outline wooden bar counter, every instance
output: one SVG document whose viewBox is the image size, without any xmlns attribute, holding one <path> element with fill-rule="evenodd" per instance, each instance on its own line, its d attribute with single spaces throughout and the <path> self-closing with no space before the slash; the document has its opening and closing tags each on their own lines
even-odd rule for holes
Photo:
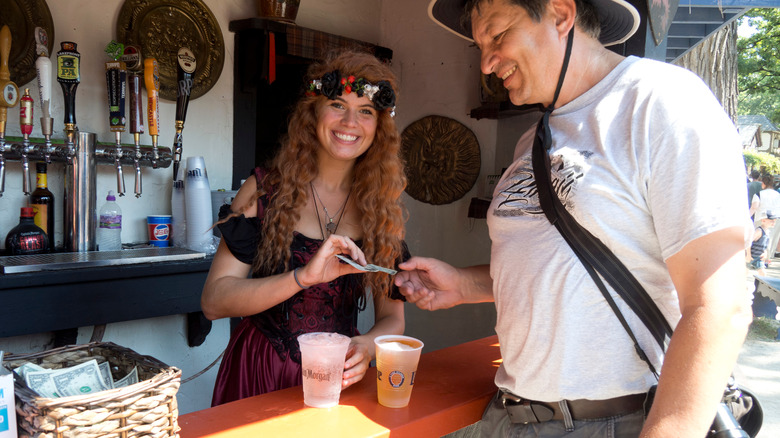
<svg viewBox="0 0 780 438">
<path fill-rule="evenodd" d="M 439 437 L 478 421 L 490 398 L 495 394 L 494 375 L 500 363 L 500 353 L 496 335 L 428 353 L 423 350 L 410 403 L 406 408 L 387 408 L 378 404 L 376 386 L 376 368 L 369 369 L 363 380 L 343 391 L 338 406 L 324 409 L 306 407 L 303 402 L 303 394 L 300 386 L 257 396 L 179 416 L 182 438 L 207 437 L 233 438 L 246 437 Z"/>
</svg>

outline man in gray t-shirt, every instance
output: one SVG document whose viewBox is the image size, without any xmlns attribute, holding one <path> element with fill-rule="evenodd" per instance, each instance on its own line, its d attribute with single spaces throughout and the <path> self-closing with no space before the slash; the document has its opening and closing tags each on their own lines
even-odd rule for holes
<svg viewBox="0 0 780 438">
<path fill-rule="evenodd" d="M 642 402 L 655 377 L 634 351 L 631 341 L 578 259 L 540 209 L 534 175 L 528 164 L 534 130 L 519 138 L 514 161 L 499 181 L 487 218 L 492 245 L 490 265 L 457 268 L 436 259 L 415 257 L 402 264 L 394 282 L 410 302 L 431 311 L 468 303 L 495 301 L 497 312 L 497 331 L 503 360 L 495 378 L 499 391 L 482 417 L 482 436 L 636 437 L 705 436 L 713 420 L 726 383 L 753 317 L 744 284 L 746 235 L 749 218 L 744 202 L 744 170 L 737 131 L 707 87 L 691 73 L 665 63 L 618 55 L 602 45 L 623 41 L 639 26 L 638 13 L 626 0 L 434 0 L 429 10 L 434 20 L 474 42 L 481 51 L 481 71 L 501 78 L 513 105 L 537 104 L 554 109 L 549 118 L 552 185 L 567 210 L 627 265 L 675 330 L 665 353 L 653 349 L 646 330 L 631 312 L 622 311 L 653 364 L 662 365 L 655 400 L 645 420 Z M 458 18 L 465 13 L 469 24 L 465 29 Z"/>
</svg>

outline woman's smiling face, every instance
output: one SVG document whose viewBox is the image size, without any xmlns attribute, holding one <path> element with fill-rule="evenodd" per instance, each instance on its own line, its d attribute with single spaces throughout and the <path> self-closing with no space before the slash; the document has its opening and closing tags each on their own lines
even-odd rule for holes
<svg viewBox="0 0 780 438">
<path fill-rule="evenodd" d="M 356 93 L 344 93 L 333 100 L 323 98 L 317 107 L 317 136 L 321 144 L 320 157 L 324 154 L 332 159 L 343 160 L 355 160 L 367 150 L 373 142 L 377 127 L 378 116 L 373 104 L 366 96 L 358 97 Z"/>
</svg>

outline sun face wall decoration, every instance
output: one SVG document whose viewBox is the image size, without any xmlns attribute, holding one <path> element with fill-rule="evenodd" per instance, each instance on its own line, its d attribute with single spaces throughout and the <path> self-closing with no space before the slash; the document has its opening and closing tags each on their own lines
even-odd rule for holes
<svg viewBox="0 0 780 438">
<path fill-rule="evenodd" d="M 411 197 L 419 201 L 435 205 L 448 204 L 461 198 L 474 186 L 480 171 L 481 161 L 479 144 L 474 133 L 467 127 L 454 119 L 435 115 L 430 115 L 413 122 L 403 131 L 401 153 L 406 165 L 407 186 L 406 191 Z"/>
</svg>

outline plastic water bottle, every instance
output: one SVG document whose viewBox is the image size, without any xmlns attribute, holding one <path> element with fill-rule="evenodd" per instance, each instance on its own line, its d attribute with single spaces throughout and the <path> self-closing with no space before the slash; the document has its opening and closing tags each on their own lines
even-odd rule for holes
<svg viewBox="0 0 780 438">
<path fill-rule="evenodd" d="M 117 203 L 113 191 L 109 190 L 106 199 L 106 203 L 100 208 L 99 215 L 99 223 L 97 231 L 97 245 L 99 251 L 110 251 L 121 250 L 121 239 L 122 217 L 121 209 Z"/>
</svg>

